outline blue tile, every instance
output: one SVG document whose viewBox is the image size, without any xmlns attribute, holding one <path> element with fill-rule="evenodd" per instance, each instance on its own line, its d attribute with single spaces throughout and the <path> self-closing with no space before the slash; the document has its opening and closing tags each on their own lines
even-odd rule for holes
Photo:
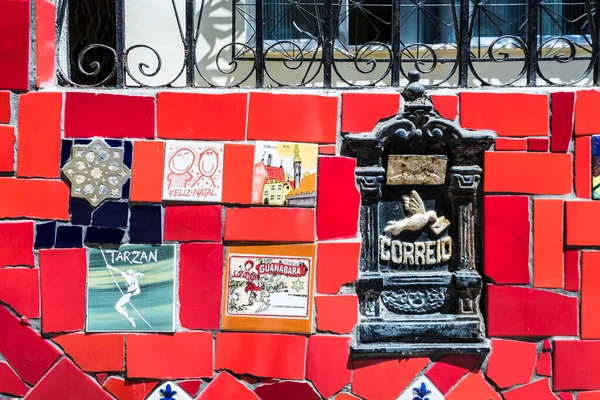
<svg viewBox="0 0 600 400">
<path fill-rule="evenodd" d="M 107 201 L 102 204 L 93 212 L 92 221 L 92 225 L 97 227 L 116 228 L 123 228 L 127 227 L 129 207 L 127 202 L 123 202 Z"/>
<path fill-rule="evenodd" d="M 131 208 L 131 212 L 129 228 L 129 237 L 131 243 L 153 244 L 162 244 L 162 220 L 161 216 L 162 208 L 160 205 L 153 205 L 151 206 L 135 206 Z"/>
<path fill-rule="evenodd" d="M 89 144 L 93 141 L 90 139 L 75 139 L 74 143 L 78 145 L 84 145 Z"/>
<path fill-rule="evenodd" d="M 121 244 L 125 231 L 120 229 L 106 228 L 88 227 L 85 237 L 85 244 L 98 244 L 102 245 L 107 244 L 112 244 L 117 245 Z"/>
<path fill-rule="evenodd" d="M 600 135 L 595 135 L 593 136 L 592 137 L 592 156 L 600 156 Z"/>
<path fill-rule="evenodd" d="M 63 139 L 61 145 L 61 170 L 68 161 L 71 155 L 71 151 L 73 143 L 73 142 L 74 141 L 70 140 Z"/>
<path fill-rule="evenodd" d="M 56 233 L 56 239 L 55 248 L 75 248 L 82 247 L 82 243 L 83 229 L 81 226 L 58 226 Z"/>
<path fill-rule="evenodd" d="M 129 199 L 130 193 L 130 185 L 131 179 L 128 179 L 124 184 L 122 188 L 122 194 L 121 198 L 126 200 Z"/>
<path fill-rule="evenodd" d="M 35 248 L 52 248 L 54 245 L 56 233 L 56 224 L 55 220 L 50 222 L 42 223 L 37 223 L 36 226 L 35 244 L 34 245 Z"/>
<path fill-rule="evenodd" d="M 104 139 L 107 145 L 111 147 L 122 147 L 123 143 L 122 140 L 112 139 Z"/>
<path fill-rule="evenodd" d="M 125 165 L 131 169 L 132 167 L 133 147 L 132 142 L 130 141 L 125 141 L 124 144 L 124 157 L 123 161 Z"/>
<path fill-rule="evenodd" d="M 83 225 L 88 226 L 91 222 L 92 208 L 88 201 L 83 199 L 77 198 L 71 198 L 70 203 L 71 223 L 75 225 Z"/>
</svg>

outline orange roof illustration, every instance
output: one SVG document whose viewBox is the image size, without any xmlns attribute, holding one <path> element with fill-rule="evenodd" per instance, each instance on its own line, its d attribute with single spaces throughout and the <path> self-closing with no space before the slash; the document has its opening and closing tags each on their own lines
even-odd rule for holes
<svg viewBox="0 0 600 400">
<path fill-rule="evenodd" d="M 300 185 L 296 188 L 289 192 L 288 197 L 294 196 L 305 195 L 313 194 L 316 190 L 316 173 L 311 173 L 313 174 L 308 175 L 301 180 Z"/>
<path fill-rule="evenodd" d="M 268 166 L 264 164 L 264 161 L 260 161 L 256 166 L 260 166 L 264 167 L 267 173 L 267 175 L 265 179 L 265 183 L 266 182 L 270 181 L 285 182 L 285 176 L 283 167 L 278 167 Z"/>
</svg>

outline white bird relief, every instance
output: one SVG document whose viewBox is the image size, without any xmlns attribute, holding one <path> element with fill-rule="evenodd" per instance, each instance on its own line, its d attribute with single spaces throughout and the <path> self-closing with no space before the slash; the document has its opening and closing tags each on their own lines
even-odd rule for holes
<svg viewBox="0 0 600 400">
<path fill-rule="evenodd" d="M 408 195 L 402 196 L 403 202 L 407 217 L 401 220 L 397 220 L 389 221 L 384 229 L 384 233 L 394 235 L 398 235 L 404 231 L 416 231 L 422 229 L 427 226 L 434 234 L 438 235 L 451 224 L 444 216 L 438 217 L 436 211 L 426 211 L 422 200 L 418 193 L 414 190 Z"/>
</svg>

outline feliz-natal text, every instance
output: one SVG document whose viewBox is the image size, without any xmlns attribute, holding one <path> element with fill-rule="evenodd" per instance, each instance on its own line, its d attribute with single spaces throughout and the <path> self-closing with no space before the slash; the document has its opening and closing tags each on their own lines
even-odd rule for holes
<svg viewBox="0 0 600 400">
<path fill-rule="evenodd" d="M 157 262 L 157 250 L 147 251 L 128 251 L 106 250 L 105 253 L 110 255 L 111 264 L 119 263 L 138 264 L 145 264 L 155 262 Z"/>
<path fill-rule="evenodd" d="M 170 197 L 192 197 L 199 198 L 215 196 L 218 194 L 215 188 L 201 188 L 195 189 L 187 188 L 185 189 L 174 189 L 168 191 Z"/>
<path fill-rule="evenodd" d="M 379 255 L 381 264 L 389 262 L 396 264 L 413 266 L 432 265 L 437 265 L 449 261 L 452 256 L 452 241 L 451 237 L 447 236 L 435 241 L 405 242 L 394 240 L 386 236 L 380 236 L 379 241 Z"/>
</svg>

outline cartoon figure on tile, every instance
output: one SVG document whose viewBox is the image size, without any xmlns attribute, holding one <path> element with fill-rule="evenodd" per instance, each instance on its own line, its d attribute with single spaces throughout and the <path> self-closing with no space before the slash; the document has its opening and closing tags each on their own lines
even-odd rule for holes
<svg viewBox="0 0 600 400">
<path fill-rule="evenodd" d="M 253 269 L 254 264 L 252 260 L 247 260 L 244 266 L 245 272 L 243 276 L 247 281 L 246 286 L 244 290 L 248 295 L 248 305 L 252 305 L 257 297 L 257 293 L 261 291 L 261 287 L 256 283 L 258 280 L 258 274 L 251 272 L 252 267 Z"/>
<path fill-rule="evenodd" d="M 184 188 L 192 178 L 192 176 L 189 172 L 193 165 L 195 160 L 194 154 L 190 149 L 182 148 L 177 151 L 169 160 L 169 168 L 171 172 L 167 175 L 169 189 L 174 188 Z"/>
</svg>

